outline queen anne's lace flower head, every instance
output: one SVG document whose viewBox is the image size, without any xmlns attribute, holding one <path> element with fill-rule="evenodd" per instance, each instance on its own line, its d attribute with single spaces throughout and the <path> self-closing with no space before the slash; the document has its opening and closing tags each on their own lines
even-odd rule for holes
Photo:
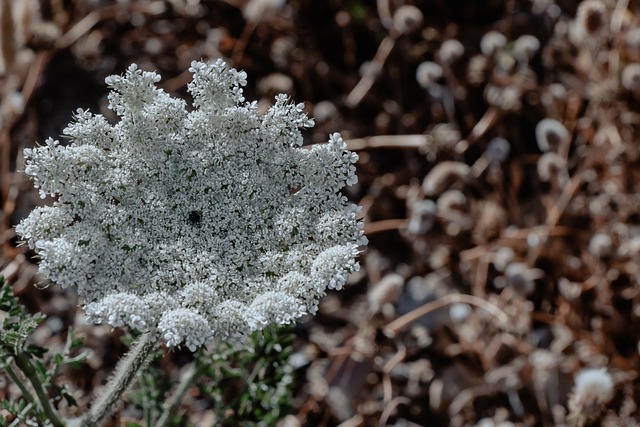
<svg viewBox="0 0 640 427">
<path fill-rule="evenodd" d="M 328 144 L 303 149 L 300 128 L 313 126 L 300 104 L 292 104 L 285 95 L 277 95 L 275 105 L 260 116 L 255 102 L 245 103 L 242 88 L 246 83 L 246 74 L 227 67 L 221 59 L 213 63 L 193 62 L 190 70 L 194 76 L 188 87 L 196 107 L 190 112 L 183 100 L 173 98 L 154 85 L 161 79 L 156 73 L 142 71 L 132 64 L 124 76 L 111 76 L 105 80 L 110 87 L 109 106 L 121 119 L 111 126 L 103 116 L 78 109 L 75 119 L 64 131 L 70 142 L 67 146 L 49 138 L 43 146 L 25 150 L 26 173 L 32 177 L 41 196 L 57 196 L 53 206 L 36 208 L 15 230 L 41 256 L 40 271 L 63 287 L 76 286 L 92 320 L 154 333 L 169 346 L 184 344 L 193 350 L 213 336 L 237 338 L 272 323 L 286 324 L 306 313 L 314 313 L 327 288 L 340 289 L 350 273 L 358 270 L 357 249 L 365 243 L 358 209 L 339 193 L 343 187 L 357 183 L 354 164 L 359 157 L 350 151 L 338 133 L 330 136 Z"/>
</svg>

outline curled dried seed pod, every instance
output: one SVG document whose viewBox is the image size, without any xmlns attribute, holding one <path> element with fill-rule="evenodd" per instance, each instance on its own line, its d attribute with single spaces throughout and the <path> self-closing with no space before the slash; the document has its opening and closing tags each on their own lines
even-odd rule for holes
<svg viewBox="0 0 640 427">
<path fill-rule="evenodd" d="M 417 68 L 416 73 L 416 79 L 420 86 L 424 88 L 427 88 L 441 79 L 443 75 L 443 71 L 442 67 L 438 64 L 434 62 L 430 61 L 425 61 L 420 64 Z"/>
<path fill-rule="evenodd" d="M 435 196 L 440 194 L 453 184 L 464 179 L 464 177 L 470 172 L 470 167 L 464 163 L 453 161 L 444 161 L 439 163 L 428 173 L 423 182 L 423 190 L 427 196 Z"/>
<path fill-rule="evenodd" d="M 607 22 L 607 11 L 604 3 L 600 0 L 586 0 L 579 4 L 576 16 L 576 23 L 581 33 L 589 35 L 593 35 L 601 31 L 605 26 Z"/>
<path fill-rule="evenodd" d="M 423 21 L 423 14 L 421 10 L 414 6 L 408 5 L 403 5 L 396 10 L 393 17 L 393 27 L 399 34 L 407 34 L 415 31 L 421 28 Z"/>
<path fill-rule="evenodd" d="M 565 145 L 570 143 L 571 135 L 563 124 L 554 119 L 546 118 L 537 123 L 535 132 L 537 144 L 541 151 L 546 152 L 552 151 L 557 153 Z"/>
<path fill-rule="evenodd" d="M 404 278 L 400 275 L 396 273 L 391 273 L 386 275 L 375 285 L 368 290 L 367 298 L 369 305 L 369 312 L 373 314 L 377 313 L 386 304 L 395 302 L 402 292 L 404 287 Z"/>
<path fill-rule="evenodd" d="M 465 51 L 464 46 L 458 40 L 454 39 L 450 39 L 443 42 L 438 53 L 439 61 L 444 65 L 449 65 L 453 63 L 463 56 Z"/>
<path fill-rule="evenodd" d="M 549 182 L 567 173 L 567 165 L 565 159 L 555 153 L 550 152 L 544 154 L 538 159 L 537 168 L 538 176 L 542 181 Z"/>
<path fill-rule="evenodd" d="M 441 194 L 437 201 L 438 212 L 445 215 L 451 213 L 455 211 L 462 211 L 466 206 L 467 202 L 467 198 L 461 191 L 457 190 L 449 190 Z"/>
<path fill-rule="evenodd" d="M 461 232 L 470 230 L 472 226 L 472 222 L 471 217 L 468 212 L 467 199 L 463 193 L 457 190 L 449 190 L 441 194 L 437 201 L 437 211 L 444 224 L 446 234 L 450 236 L 458 236 Z"/>
<path fill-rule="evenodd" d="M 621 79 L 621 83 L 624 88 L 630 91 L 635 92 L 640 91 L 640 64 L 636 63 L 632 63 L 625 66 L 622 72 Z"/>
<path fill-rule="evenodd" d="M 483 54 L 487 56 L 492 56 L 499 50 L 505 47 L 507 43 L 507 39 L 502 33 L 495 31 L 488 31 L 481 39 L 480 44 L 480 48 Z"/>
</svg>

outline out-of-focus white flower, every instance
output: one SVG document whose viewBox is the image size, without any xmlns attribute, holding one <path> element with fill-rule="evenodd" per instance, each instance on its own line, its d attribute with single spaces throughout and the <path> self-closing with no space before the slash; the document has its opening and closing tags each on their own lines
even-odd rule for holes
<svg viewBox="0 0 640 427">
<path fill-rule="evenodd" d="M 300 128 L 313 126 L 300 104 L 292 104 L 285 95 L 277 95 L 275 105 L 261 116 L 254 102 L 245 102 L 242 89 L 247 77 L 219 60 L 213 63 L 193 62 L 190 71 L 195 75 L 188 87 L 196 107 L 188 112 L 186 103 L 154 87 L 161 77 L 131 65 L 124 76 L 108 76 L 110 108 L 120 116 L 118 124 L 110 125 L 103 116 L 79 109 L 73 122 L 63 131 L 70 142 L 67 146 L 49 138 L 43 146 L 25 150 L 26 173 L 32 177 L 42 197 L 58 196 L 53 206 L 36 208 L 15 230 L 41 256 L 40 271 L 62 287 L 76 286 L 91 320 L 153 332 L 169 346 L 184 344 L 193 351 L 211 337 L 240 337 L 271 323 L 286 324 L 306 313 L 314 313 L 327 288 L 340 289 L 351 273 L 358 270 L 358 248 L 366 244 L 358 207 L 348 202 L 340 190 L 357 182 L 354 164 L 358 158 L 337 133 L 330 136 L 329 143 L 303 149 Z"/>
</svg>

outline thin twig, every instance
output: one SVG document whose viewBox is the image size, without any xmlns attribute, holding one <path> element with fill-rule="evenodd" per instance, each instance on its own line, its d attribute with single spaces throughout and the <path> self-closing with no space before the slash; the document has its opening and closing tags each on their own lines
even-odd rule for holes
<svg viewBox="0 0 640 427">
<path fill-rule="evenodd" d="M 451 304 L 464 303 L 482 308 L 494 316 L 504 325 L 508 325 L 509 321 L 508 316 L 498 307 L 481 298 L 465 294 L 449 294 L 437 300 L 427 303 L 389 323 L 383 330 L 386 335 L 391 338 L 395 337 L 399 332 L 419 318 L 433 311 Z"/>
<path fill-rule="evenodd" d="M 383 220 L 365 224 L 364 234 L 368 236 L 382 232 L 386 231 L 407 229 L 408 220 L 404 219 L 390 219 L 388 220 Z"/>
<path fill-rule="evenodd" d="M 371 73 L 365 72 L 359 82 L 352 90 L 347 97 L 345 101 L 345 105 L 350 108 L 354 108 L 359 104 L 369 91 L 375 82 L 377 75 Z M 382 40 L 374 57 L 371 62 L 381 70 L 393 48 L 398 35 L 395 31 L 390 31 L 390 33 Z"/>
<path fill-rule="evenodd" d="M 534 266 L 539 256 L 549 237 L 551 231 L 556 225 L 582 182 L 582 175 L 579 173 L 574 175 L 559 197 L 554 206 L 550 209 L 544 229 L 542 229 L 539 235 L 539 241 L 535 247 L 529 253 L 527 257 L 527 263 L 530 267 Z"/>
</svg>

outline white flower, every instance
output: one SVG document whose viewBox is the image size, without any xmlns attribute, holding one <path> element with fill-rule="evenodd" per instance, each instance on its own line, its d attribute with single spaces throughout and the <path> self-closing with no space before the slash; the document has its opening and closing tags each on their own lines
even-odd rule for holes
<svg viewBox="0 0 640 427">
<path fill-rule="evenodd" d="M 199 347 L 203 345 L 213 334 L 210 328 L 208 320 L 194 310 L 183 308 L 177 308 L 162 315 L 158 326 L 158 330 L 168 346 L 176 346 L 184 342 L 191 351 L 195 351 Z"/>
<path fill-rule="evenodd" d="M 358 269 L 358 248 L 366 244 L 358 209 L 339 193 L 344 187 L 358 182 L 354 164 L 359 157 L 350 151 L 339 134 L 331 135 L 327 144 L 302 149 L 300 128 L 313 126 L 300 104 L 292 104 L 285 95 L 276 96 L 275 105 L 259 116 L 255 102 L 245 102 L 242 88 L 246 83 L 246 73 L 233 70 L 220 60 L 213 63 L 193 62 L 190 71 L 195 75 L 188 87 L 195 103 L 191 112 L 183 102 L 154 87 L 161 77 L 131 65 L 124 76 L 110 76 L 105 80 L 110 87 L 109 106 L 121 119 L 113 126 L 102 116 L 80 110 L 64 132 L 69 145 L 50 139 L 42 146 L 25 150 L 26 173 L 31 176 L 42 197 L 57 196 L 53 206 L 37 208 L 15 230 L 41 256 L 40 271 L 62 287 L 76 286 L 91 320 L 144 331 L 154 331 L 169 346 L 184 344 L 194 350 L 212 336 L 237 338 L 272 323 L 286 324 L 308 312 L 313 313 L 327 288 L 340 290 L 350 273 Z"/>
</svg>

